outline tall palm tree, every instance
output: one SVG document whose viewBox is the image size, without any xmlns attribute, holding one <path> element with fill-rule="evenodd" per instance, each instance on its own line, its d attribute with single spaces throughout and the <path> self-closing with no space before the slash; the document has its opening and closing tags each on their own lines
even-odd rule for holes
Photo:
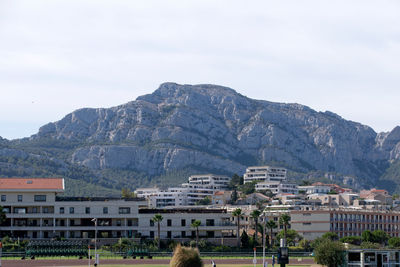
<svg viewBox="0 0 400 267">
<path fill-rule="evenodd" d="M 257 245 L 258 233 L 258 220 L 261 214 L 261 211 L 259 210 L 253 210 L 250 215 L 254 220 L 255 224 L 255 246 Z"/>
<path fill-rule="evenodd" d="M 239 249 L 240 247 L 240 218 L 241 218 L 243 214 L 241 209 L 239 208 L 238 208 L 233 211 L 232 216 L 236 217 L 237 219 L 237 245 Z"/>
<path fill-rule="evenodd" d="M 157 224 L 157 231 L 158 229 L 157 235 L 158 239 L 157 241 L 158 249 L 160 249 L 160 224 L 163 219 L 163 216 L 160 214 L 155 214 L 153 218 L 152 217 L 153 222 L 156 222 Z"/>
<path fill-rule="evenodd" d="M 199 235 L 199 226 L 201 225 L 201 221 L 200 220 L 196 220 L 192 222 L 191 227 L 196 229 L 196 246 L 198 249 Z"/>
<path fill-rule="evenodd" d="M 284 237 L 286 241 L 287 235 L 286 235 L 287 233 L 287 226 L 289 225 L 290 219 L 290 215 L 286 213 L 284 213 L 280 216 L 279 220 L 279 224 L 284 226 Z"/>
<path fill-rule="evenodd" d="M 266 226 L 269 230 L 270 228 L 270 247 L 272 247 L 273 241 L 273 229 L 277 228 L 277 223 L 276 225 L 275 221 L 271 220 L 269 220 L 266 222 Z"/>
</svg>

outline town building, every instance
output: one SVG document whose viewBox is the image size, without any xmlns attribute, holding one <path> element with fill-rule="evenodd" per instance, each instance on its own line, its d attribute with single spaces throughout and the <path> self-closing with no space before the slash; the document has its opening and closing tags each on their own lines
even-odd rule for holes
<svg viewBox="0 0 400 267">
<path fill-rule="evenodd" d="M 244 183 L 257 182 L 281 182 L 286 180 L 286 176 L 287 170 L 284 168 L 279 167 L 263 166 L 253 166 L 247 168 L 245 173 L 244 176 Z"/>
<path fill-rule="evenodd" d="M 276 195 L 283 194 L 288 194 L 286 193 L 298 195 L 299 190 L 297 184 L 293 183 L 289 183 L 282 181 L 273 181 L 269 182 L 260 182 L 255 185 L 255 190 L 258 191 L 272 191 L 270 192 Z"/>
<path fill-rule="evenodd" d="M 384 210 L 374 210 L 362 209 L 361 207 L 347 208 L 323 208 L 311 209 L 308 207 L 303 207 L 301 210 L 290 210 L 292 230 L 294 229 L 306 239 L 311 240 L 320 237 L 327 232 L 333 232 L 337 233 L 339 237 L 352 236 L 361 236 L 362 232 L 366 230 L 374 231 L 375 230 L 383 230 L 391 236 L 399 236 L 400 224 L 400 212 L 396 212 Z"/>
<path fill-rule="evenodd" d="M 44 239 L 58 237 L 88 239 L 93 238 L 95 230 L 93 219 L 97 219 L 97 238 L 102 239 L 110 239 L 122 237 L 152 237 L 157 228 L 151 221 L 152 216 L 159 213 L 163 214 L 164 218 L 161 230 L 161 238 L 168 238 L 183 237 L 191 238 L 193 229 L 190 225 L 193 220 L 201 220 L 201 225 L 200 229 L 201 235 L 216 239 L 210 241 L 215 242 L 223 236 L 231 236 L 236 228 L 230 223 L 231 215 L 226 209 L 209 209 L 202 207 L 197 208 L 167 209 L 161 210 L 148 208 L 148 202 L 143 198 L 138 198 L 70 197 L 60 196 L 64 191 L 64 179 L 60 178 L 0 178 L 0 188 L 1 204 L 6 215 L 6 219 L 0 227 L 0 237 L 7 236 L 34 239 Z"/>
</svg>

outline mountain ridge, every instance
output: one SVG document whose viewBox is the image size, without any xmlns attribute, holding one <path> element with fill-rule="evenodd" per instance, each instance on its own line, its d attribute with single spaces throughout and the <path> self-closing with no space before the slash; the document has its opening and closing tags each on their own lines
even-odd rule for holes
<svg viewBox="0 0 400 267">
<path fill-rule="evenodd" d="M 135 100 L 110 108 L 84 108 L 73 111 L 60 120 L 43 125 L 36 134 L 24 139 L 0 141 L 13 149 L 43 154 L 65 162 L 73 166 L 78 166 L 104 178 L 104 172 L 130 172 L 150 184 L 154 177 L 161 177 L 180 170 L 205 171 L 209 170 L 223 174 L 243 173 L 247 165 L 270 164 L 283 165 L 297 173 L 294 178 L 305 178 L 309 173 L 328 174 L 340 181 L 355 187 L 365 187 L 377 184 L 388 168 L 400 158 L 400 127 L 395 127 L 391 132 L 377 133 L 370 127 L 357 122 L 349 121 L 330 111 L 319 112 L 298 103 L 278 103 L 248 98 L 227 87 L 208 84 L 194 85 L 182 85 L 175 83 L 164 83 L 152 93 L 140 96 Z M 123 179 L 117 175 L 107 180 L 123 181 L 124 186 L 130 186 L 129 179 Z M 399 190 L 397 186 L 398 177 L 389 177 L 396 187 L 390 186 L 391 191 Z"/>
</svg>

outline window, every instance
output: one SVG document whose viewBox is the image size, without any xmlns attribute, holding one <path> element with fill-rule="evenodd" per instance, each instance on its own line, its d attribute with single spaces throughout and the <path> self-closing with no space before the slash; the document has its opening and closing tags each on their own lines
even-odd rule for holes
<svg viewBox="0 0 400 267">
<path fill-rule="evenodd" d="M 62 214 L 64 214 L 64 207 L 60 207 L 59 209 L 59 213 Z"/>
<path fill-rule="evenodd" d="M 207 237 L 210 238 L 214 238 L 214 231 L 207 231 Z"/>
<path fill-rule="evenodd" d="M 186 237 L 186 231 L 182 231 L 181 233 L 181 237 L 184 238 Z"/>
<path fill-rule="evenodd" d="M 108 207 L 103 207 L 103 214 L 108 214 Z"/>
<path fill-rule="evenodd" d="M 37 202 L 46 202 L 46 195 L 34 195 L 34 201 Z"/>
<path fill-rule="evenodd" d="M 167 238 L 169 238 L 169 240 L 172 236 L 171 231 L 167 231 Z"/>
<path fill-rule="evenodd" d="M 154 231 L 150 231 L 150 238 L 154 238 Z"/>
<path fill-rule="evenodd" d="M 121 226 L 121 220 L 117 220 L 116 222 L 117 226 Z"/>
<path fill-rule="evenodd" d="M 214 219 L 207 219 L 206 222 L 206 226 L 214 226 Z"/>
<path fill-rule="evenodd" d="M 49 208 L 47 207 L 43 207 L 43 213 L 49 213 Z"/>
<path fill-rule="evenodd" d="M 154 222 L 151 218 L 150 221 L 149 225 L 152 227 L 154 226 Z"/>
<path fill-rule="evenodd" d="M 132 221 L 133 220 L 129 219 L 127 221 L 128 226 L 132 226 Z"/>
<path fill-rule="evenodd" d="M 18 195 L 17 198 L 18 202 L 22 202 L 23 198 L 22 195 Z"/>
<path fill-rule="evenodd" d="M 167 221 L 167 226 L 171 226 L 172 225 L 172 221 L 173 220 L 169 219 Z"/>
<path fill-rule="evenodd" d="M 74 207 L 70 207 L 69 209 L 69 213 L 72 214 L 74 214 Z"/>
<path fill-rule="evenodd" d="M 130 208 L 128 207 L 120 207 L 119 210 L 119 214 L 130 214 Z"/>
<path fill-rule="evenodd" d="M 187 220 L 183 219 L 181 221 L 181 226 L 186 226 L 186 221 Z"/>
<path fill-rule="evenodd" d="M 88 214 L 90 214 L 90 207 L 86 207 L 85 209 L 85 213 Z"/>
<path fill-rule="evenodd" d="M 1 202 L 5 202 L 6 200 L 6 195 L 1 195 Z"/>
</svg>

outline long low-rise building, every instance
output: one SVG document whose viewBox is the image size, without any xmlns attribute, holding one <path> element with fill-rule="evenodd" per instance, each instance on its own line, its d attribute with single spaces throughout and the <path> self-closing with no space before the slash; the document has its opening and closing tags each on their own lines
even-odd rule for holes
<svg viewBox="0 0 400 267">
<path fill-rule="evenodd" d="M 232 216 L 226 209 L 207 209 L 203 207 L 182 209 L 167 209 L 161 210 L 148 208 L 148 202 L 142 198 L 136 198 L 72 197 L 64 197 L 58 195 L 64 192 L 64 180 L 60 178 L 0 178 L 0 187 L 1 205 L 6 215 L 6 219 L 0 227 L 0 237 L 8 236 L 35 239 L 59 237 L 70 238 L 93 238 L 95 231 L 94 218 L 97 219 L 97 238 L 143 237 L 153 238 L 158 226 L 152 222 L 152 217 L 156 214 L 161 214 L 164 218 L 161 224 L 161 238 L 192 238 L 194 229 L 190 225 L 195 220 L 201 220 L 200 233 L 201 237 L 216 238 L 227 236 L 232 236 L 236 228 L 230 221 Z"/>
<path fill-rule="evenodd" d="M 400 213 L 398 212 L 374 210 L 342 208 L 331 209 L 327 208 L 309 209 L 305 208 L 300 210 L 294 210 L 290 211 L 292 229 L 294 229 L 306 239 L 311 240 L 320 237 L 327 232 L 332 232 L 337 233 L 339 237 L 352 236 L 361 236 L 362 232 L 366 230 L 374 231 L 375 230 L 383 230 L 391 236 L 399 236 L 400 224 Z"/>
</svg>

